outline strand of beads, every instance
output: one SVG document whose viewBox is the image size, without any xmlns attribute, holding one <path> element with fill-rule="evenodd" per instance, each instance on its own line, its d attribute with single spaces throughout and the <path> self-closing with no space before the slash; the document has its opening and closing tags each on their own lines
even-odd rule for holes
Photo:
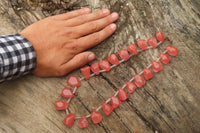
<svg viewBox="0 0 200 133">
<path fill-rule="evenodd" d="M 92 66 L 87 66 L 80 69 L 83 75 L 83 77 L 79 79 L 73 75 L 69 77 L 69 78 L 67 81 L 68 84 L 74 87 L 73 94 L 76 91 L 78 86 L 80 86 L 80 81 L 85 80 L 83 79 L 88 79 L 93 76 L 98 75 L 101 73 L 112 70 L 110 69 L 119 65 L 119 64 L 124 62 L 128 60 L 131 57 L 135 55 L 138 55 L 138 53 L 148 49 L 155 48 L 161 44 L 164 43 L 164 34 L 161 32 L 157 32 L 155 37 L 150 38 L 147 42 L 143 39 L 138 41 L 137 43 L 140 48 L 141 49 L 137 49 L 136 45 L 134 44 L 127 46 L 127 49 L 123 49 L 118 52 L 118 53 L 121 58 L 120 62 L 116 54 L 111 54 L 108 58 L 107 60 L 104 60 L 99 63 L 96 62 L 91 65 Z M 64 88 L 65 90 L 69 90 L 64 92 L 68 93 L 67 92 L 71 95 L 69 96 L 65 96 L 63 97 L 69 98 L 66 104 L 70 102 L 73 96 L 69 88 Z M 66 109 L 66 113 L 68 114 L 69 112 L 67 108 Z M 90 72 L 92 71 L 93 73 L 91 74 Z M 149 47 L 147 44 L 148 41 Z M 112 64 L 110 67 L 110 63 Z M 158 40 L 158 42 L 156 41 Z M 101 67 L 101 71 L 100 69 Z M 62 102 L 64 102 L 63 100 Z M 157 40 L 156 39 L 157 37 Z"/>
<path fill-rule="evenodd" d="M 162 43 L 164 43 L 164 34 L 161 32 L 157 32 L 156 35 L 156 37 L 152 37 L 147 40 L 148 41 L 144 40 L 144 39 L 138 41 L 137 43 L 140 49 L 137 49 L 136 45 L 134 44 L 129 45 L 126 49 L 123 49 L 118 52 L 119 57 L 123 60 L 119 60 L 116 54 L 112 54 L 106 59 L 108 60 L 104 60 L 99 63 L 96 62 L 91 65 L 92 66 L 87 66 L 80 69 L 84 77 L 80 79 L 80 81 L 85 79 L 89 79 L 91 77 L 95 75 L 99 75 L 102 72 L 110 71 L 111 69 L 112 68 L 117 66 L 121 63 L 128 60 L 131 56 L 138 55 L 139 52 L 152 48 L 155 48 Z M 150 46 L 147 45 L 147 41 L 148 42 L 148 43 Z M 94 73 L 90 74 L 92 70 L 92 72 Z M 102 70 L 99 69 L 101 68 Z M 158 39 L 158 43 L 157 41 Z M 111 64 L 113 65 L 110 65 Z"/>
<path fill-rule="evenodd" d="M 80 86 L 80 80 L 83 80 L 84 78 L 79 79 L 74 76 L 70 76 L 70 77 L 67 81 L 67 83 L 74 87 L 73 93 L 69 88 L 67 88 L 63 89 L 62 94 L 62 96 L 69 98 L 67 102 L 61 101 L 57 101 L 56 104 L 56 109 L 58 110 L 62 110 L 66 109 L 67 116 L 64 120 L 64 122 L 67 126 L 71 127 L 72 126 L 75 119 L 79 119 L 79 128 L 83 128 L 88 126 L 88 123 L 87 118 L 91 117 L 94 123 L 98 123 L 102 120 L 102 116 L 98 111 L 102 108 L 106 115 L 108 115 L 116 108 L 121 104 L 121 101 L 125 101 L 128 97 L 128 95 L 124 89 L 126 86 L 127 88 L 129 93 L 133 93 L 136 88 L 137 87 L 141 87 L 145 84 L 145 80 L 150 80 L 153 76 L 152 72 L 148 69 L 152 66 L 154 72 L 158 72 L 162 70 L 162 66 L 157 62 L 159 60 L 165 64 L 169 62 L 171 58 L 167 55 L 164 53 L 168 52 L 171 55 L 175 56 L 177 51 L 176 47 L 169 46 L 163 54 L 161 54 L 157 61 L 154 61 L 150 65 L 137 75 L 136 74 L 133 78 L 126 82 L 127 83 L 121 87 L 118 91 L 105 102 L 95 110 L 93 110 L 91 114 L 87 115 L 88 116 L 75 117 L 75 114 L 71 113 L 68 112 L 68 104 L 76 91 L 77 87 Z M 92 63 L 91 68 L 89 66 L 82 68 L 81 72 L 82 72 L 86 80 L 87 79 L 88 79 L 96 74 L 98 75 L 101 72 L 107 71 L 111 68 L 117 66 L 118 64 L 127 60 L 133 55 L 137 55 L 136 53 L 140 52 L 140 51 L 134 48 L 135 47 L 134 45 L 130 45 L 126 48 L 129 52 L 132 50 L 132 55 L 128 56 L 127 54 L 128 52 L 122 49 L 119 53 L 119 54 L 122 59 L 121 61 L 117 61 L 120 63 L 116 63 L 116 59 L 115 57 L 113 63 L 108 57 L 108 61 L 112 64 L 113 64 L 110 68 L 103 65 L 102 70 L 98 71 L 93 71 L 94 73 L 92 74 L 88 73 L 88 70 L 92 69 Z M 152 48 L 156 47 L 163 42 L 164 42 L 164 35 L 160 32 L 159 31 L 156 35 L 157 38 L 160 41 L 157 45 L 157 40 L 155 44 L 155 39 L 150 38 L 148 41 L 149 44 L 152 44 L 150 48 Z M 148 44 L 145 44 L 144 40 L 140 41 L 138 41 L 138 45 L 142 50 L 146 50 L 148 47 L 145 46 Z M 145 79 L 141 76 L 139 75 L 144 74 Z M 111 101 L 111 105 L 107 103 Z M 150 42 L 153 40 L 154 44 Z M 131 82 L 134 80 L 135 84 Z M 134 47 L 133 48 L 129 48 L 132 46 Z M 113 57 L 108 56 L 112 59 Z M 116 97 L 118 94 L 119 98 Z M 98 63 L 94 64 L 96 65 L 97 64 L 98 66 Z"/>
</svg>

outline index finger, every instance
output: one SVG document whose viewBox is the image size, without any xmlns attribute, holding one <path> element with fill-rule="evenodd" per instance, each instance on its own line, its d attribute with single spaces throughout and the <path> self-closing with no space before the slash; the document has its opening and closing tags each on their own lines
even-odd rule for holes
<svg viewBox="0 0 200 133">
<path fill-rule="evenodd" d="M 54 16 L 53 17 L 59 20 L 65 20 L 73 18 L 81 15 L 90 13 L 91 11 L 91 9 L 87 8 L 83 8 L 81 9 L 72 11 L 62 14 Z"/>
</svg>

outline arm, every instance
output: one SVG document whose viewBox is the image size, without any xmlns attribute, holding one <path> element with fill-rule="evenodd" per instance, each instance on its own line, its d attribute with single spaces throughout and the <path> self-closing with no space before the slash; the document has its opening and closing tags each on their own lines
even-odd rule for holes
<svg viewBox="0 0 200 133">
<path fill-rule="evenodd" d="M 0 39 L 0 82 L 11 79 L 16 78 L 20 76 L 28 73 L 35 68 L 36 64 L 36 55 L 32 45 L 31 45 L 29 41 L 19 34 L 14 34 L 12 35 L 1 36 Z"/>
<path fill-rule="evenodd" d="M 17 70 L 12 67 L 8 69 L 9 62 L 7 65 L 5 62 L 6 58 L 1 55 L 1 60 L 5 63 L 1 63 L 1 81 L 8 79 L 12 79 L 13 77 L 17 77 L 33 70 L 34 74 L 41 77 L 56 76 L 63 76 L 71 71 L 80 67 L 95 59 L 94 53 L 85 50 L 97 45 L 108 37 L 113 34 L 116 29 L 116 25 L 114 23 L 118 18 L 118 14 L 114 13 L 110 14 L 110 11 L 106 9 L 97 11 L 93 13 L 87 8 L 82 9 L 78 10 L 67 13 L 49 17 L 35 23 L 29 26 L 25 29 L 20 34 L 14 35 L 23 38 L 22 40 L 27 40 L 24 42 L 20 42 L 23 46 L 23 47 L 27 47 L 23 44 L 27 44 L 28 52 L 27 52 L 26 48 L 24 52 L 28 55 L 32 53 L 32 59 L 27 59 L 30 61 L 25 61 L 25 64 L 29 66 L 26 70 L 23 65 L 18 65 L 19 68 Z M 2 46 L 5 45 L 2 41 Z M 35 57 L 38 57 L 36 62 Z M 14 75 L 12 71 L 15 71 Z M 3 38 L 7 36 L 2 36 Z"/>
</svg>

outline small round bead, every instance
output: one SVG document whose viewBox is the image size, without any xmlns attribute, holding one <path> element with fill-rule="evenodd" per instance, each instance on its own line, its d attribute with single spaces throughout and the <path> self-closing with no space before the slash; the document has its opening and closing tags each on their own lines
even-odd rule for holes
<svg viewBox="0 0 200 133">
<path fill-rule="evenodd" d="M 87 67 L 84 67 L 80 69 L 82 73 L 85 78 L 85 79 L 89 79 L 90 77 L 90 66 L 85 66 Z"/>
<path fill-rule="evenodd" d="M 100 62 L 99 65 L 101 69 L 108 71 L 110 71 L 111 67 L 110 69 L 110 65 L 108 61 L 106 60 L 104 60 Z"/>
<path fill-rule="evenodd" d="M 125 49 L 123 49 L 118 52 L 118 53 L 120 57 L 126 61 L 130 58 L 130 57 L 127 50 Z"/>
<path fill-rule="evenodd" d="M 110 99 L 111 102 L 111 106 L 112 104 L 113 109 L 118 107 L 121 103 L 121 101 L 115 96 L 111 96 L 111 101 Z"/>
<path fill-rule="evenodd" d="M 91 118 L 94 124 L 96 124 L 102 121 L 102 115 L 98 112 L 95 110 L 93 110 L 91 114 Z"/>
<path fill-rule="evenodd" d="M 172 46 L 167 46 L 166 49 L 169 55 L 174 56 L 176 56 L 178 53 L 178 49 L 176 47 Z"/>
<path fill-rule="evenodd" d="M 111 54 L 108 58 L 108 61 L 112 64 L 117 66 L 118 64 L 119 66 L 119 61 L 116 55 L 115 54 Z"/>
<path fill-rule="evenodd" d="M 142 39 L 143 40 L 139 40 L 137 43 L 137 44 L 142 50 L 146 50 L 147 48 L 147 44 L 146 40 Z"/>
<path fill-rule="evenodd" d="M 137 87 L 135 84 L 129 81 L 127 81 L 126 84 L 127 89 L 129 93 L 133 93 Z"/>
<path fill-rule="evenodd" d="M 128 95 L 124 89 L 120 88 L 121 89 L 118 89 L 119 94 L 118 92 L 119 98 L 121 101 L 126 101 L 124 100 L 128 99 Z"/>
<path fill-rule="evenodd" d="M 160 59 L 160 61 L 164 64 L 168 64 L 170 62 L 171 58 L 169 55 L 165 54 L 163 54 L 163 53 L 159 55 Z"/>
<path fill-rule="evenodd" d="M 163 33 L 159 31 L 159 32 L 156 33 L 156 36 L 157 40 L 163 43 L 164 43 L 164 40 L 165 38 Z"/>
<path fill-rule="evenodd" d="M 91 67 L 91 71 L 95 73 L 97 75 L 101 74 L 100 73 L 99 63 L 96 62 L 92 64 Z"/>
<path fill-rule="evenodd" d="M 72 91 L 70 90 L 72 89 L 70 89 L 66 87 L 66 88 L 63 89 L 61 94 L 63 97 L 70 98 L 74 97 L 74 95 Z"/>
<path fill-rule="evenodd" d="M 155 73 L 156 73 L 162 70 L 162 66 L 159 62 L 155 61 L 153 61 L 152 64 L 152 68 Z"/>
<path fill-rule="evenodd" d="M 63 121 L 65 125 L 70 126 L 68 127 L 72 127 L 75 119 L 75 114 L 71 113 L 69 113 L 65 118 Z"/>
<path fill-rule="evenodd" d="M 68 103 L 64 101 L 56 101 L 55 107 L 56 105 L 56 110 L 66 110 L 64 109 L 68 108 Z"/>
<path fill-rule="evenodd" d="M 127 49 L 129 52 L 135 55 L 139 54 L 138 53 L 137 48 L 135 44 L 132 44 L 128 46 Z"/>
<path fill-rule="evenodd" d="M 143 71 L 144 76 L 145 80 L 149 80 L 149 79 L 153 78 L 153 74 L 152 71 L 147 68 L 144 68 Z"/>
<path fill-rule="evenodd" d="M 146 83 L 145 79 L 141 76 L 137 74 L 134 76 L 134 81 L 137 87 L 141 87 Z"/>
<path fill-rule="evenodd" d="M 85 116 L 81 116 L 81 119 L 80 117 L 78 125 L 80 128 L 84 128 L 88 127 L 88 122 L 86 117 Z"/>
<path fill-rule="evenodd" d="M 75 86 L 77 87 L 81 85 L 79 84 L 81 84 L 79 79 L 75 76 L 74 77 L 73 75 L 69 77 L 67 81 L 68 85 L 76 87 Z"/>
<path fill-rule="evenodd" d="M 152 45 L 152 48 L 156 48 L 158 45 L 157 46 L 157 41 L 155 37 L 150 38 L 148 39 L 148 43 L 151 47 Z"/>
<path fill-rule="evenodd" d="M 102 105 L 101 105 L 104 112 L 107 116 L 113 111 L 113 107 L 110 105 L 104 102 Z"/>
</svg>

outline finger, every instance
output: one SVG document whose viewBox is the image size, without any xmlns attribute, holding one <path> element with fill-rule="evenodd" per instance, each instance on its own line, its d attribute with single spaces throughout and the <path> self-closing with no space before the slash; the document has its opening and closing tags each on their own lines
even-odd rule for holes
<svg viewBox="0 0 200 133">
<path fill-rule="evenodd" d="M 102 9 L 104 10 L 100 10 L 93 13 L 81 15 L 77 17 L 75 17 L 66 21 L 63 22 L 66 23 L 66 26 L 75 26 L 83 24 L 87 22 L 93 21 L 104 17 L 110 14 L 110 11 L 107 9 Z"/>
<path fill-rule="evenodd" d="M 118 19 L 118 14 L 116 13 L 112 13 L 112 14 L 104 18 L 90 22 L 75 27 L 76 35 L 73 37 L 77 38 L 82 37 L 82 36 L 90 34 L 98 31 L 104 28 Z"/>
<path fill-rule="evenodd" d="M 76 42 L 79 46 L 79 50 L 81 50 L 76 52 L 78 52 L 83 51 L 97 45 L 98 44 L 113 34 L 116 29 L 116 25 L 114 23 L 112 24 L 111 24 L 102 30 L 100 31 L 89 35 L 81 38 L 76 41 Z"/>
<path fill-rule="evenodd" d="M 86 64 L 95 59 L 95 54 L 91 52 L 84 52 L 79 54 L 78 54 L 75 56 L 69 61 L 65 64 L 63 64 L 61 68 L 63 71 L 63 75 L 64 75 L 72 71 L 73 70 L 85 65 Z"/>
<path fill-rule="evenodd" d="M 54 19 L 63 20 L 72 19 L 73 18 L 81 15 L 90 13 L 92 11 L 88 8 L 84 8 L 77 10 L 73 11 L 58 15 L 52 17 L 56 18 Z"/>
</svg>

